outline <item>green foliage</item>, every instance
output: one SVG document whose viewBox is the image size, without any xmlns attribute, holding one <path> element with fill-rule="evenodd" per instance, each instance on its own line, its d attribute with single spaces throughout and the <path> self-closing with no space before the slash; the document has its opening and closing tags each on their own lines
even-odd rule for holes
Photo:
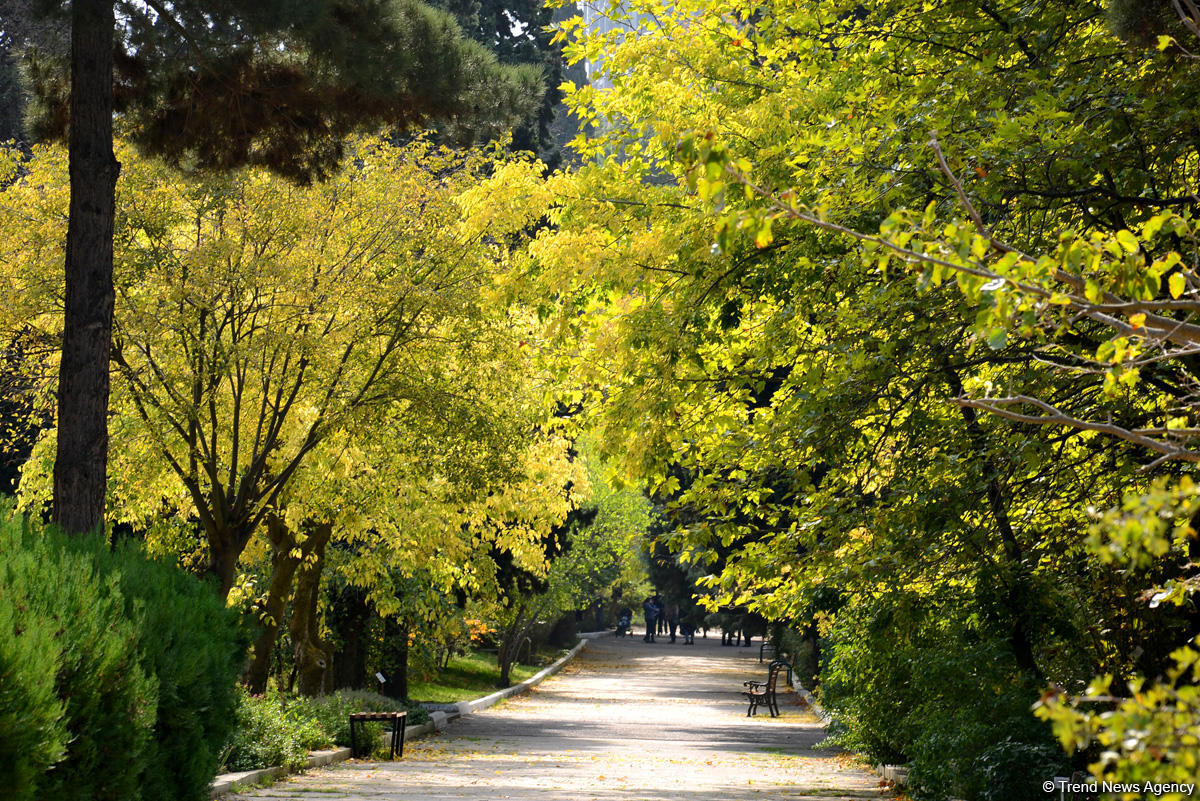
<svg viewBox="0 0 1200 801">
<path fill-rule="evenodd" d="M 0 33 L 0 141 L 19 140 L 23 139 L 23 126 L 22 113 L 24 109 L 24 100 L 17 63 L 10 53 L 10 43 L 4 33 Z"/>
<path fill-rule="evenodd" d="M 1052 722 L 1056 734 L 1066 749 L 1081 750 L 1097 746 L 1101 748 L 1100 759 L 1090 768 L 1097 777 L 1110 781 L 1168 784 L 1193 784 L 1200 771 L 1200 675 L 1196 671 L 1200 660 L 1199 639 L 1171 653 L 1172 665 L 1164 678 L 1153 681 L 1133 679 L 1123 688 L 1116 687 L 1112 676 L 1098 677 L 1084 692 L 1071 695 L 1059 692 L 1048 692 L 1037 707 L 1038 717 Z M 1187 796 L 1177 791 L 1158 796 L 1169 801 L 1183 801 Z"/>
<path fill-rule="evenodd" d="M 559 27 L 568 59 L 586 61 L 609 86 L 566 87 L 569 103 L 594 131 L 576 144 L 592 163 L 551 181 L 559 202 L 530 250 L 543 286 L 559 303 L 558 329 L 578 354 L 574 372 L 617 459 L 650 484 L 674 528 L 661 539 L 686 563 L 710 569 L 704 581 L 718 603 L 745 604 L 803 629 L 826 613 L 855 636 L 835 637 L 822 672 L 854 743 L 881 756 L 911 759 L 923 793 L 981 796 L 980 775 L 1001 793 L 1029 794 L 1029 778 L 1060 758 L 1029 707 L 1049 683 L 1080 693 L 1093 675 L 1163 675 L 1176 667 L 1171 653 L 1196 632 L 1197 527 L 1190 468 L 1163 465 L 1200 461 L 1194 408 L 1197 291 L 1193 130 L 1200 101 L 1197 62 L 1170 40 L 1146 49 L 1115 38 L 1098 4 L 860 3 L 648 0 L 592 7 L 595 26 L 576 18 Z M 1174 726 L 1168 708 L 1179 684 L 1167 680 L 1129 704 L 1165 715 L 1160 725 L 1139 728 L 1137 714 L 1062 715 L 1062 742 L 1091 752 Z M 879 596 L 899 596 L 928 614 L 891 615 L 891 640 L 862 632 Z M 1185 736 L 1145 758 L 1168 765 L 1194 763 L 1198 747 Z M 1131 754 L 1110 748 L 1109 775 L 1131 777 L 1145 768 Z M 1116 3 L 1113 13 L 1169 17 L 1169 3 Z"/>
<path fill-rule="evenodd" d="M 1033 719 L 1028 710 L 1041 689 L 1035 681 L 1019 679 L 1002 632 L 986 625 L 964 623 L 961 612 L 932 599 L 892 594 L 848 605 L 839 615 L 831 636 L 833 656 L 823 675 L 821 699 L 835 719 L 836 741 L 867 754 L 875 763 L 910 764 L 910 783 L 917 798 L 943 798 L 949 795 L 973 801 L 1039 798 L 1043 780 L 1068 770 L 1066 757 L 1046 726 Z"/>
<path fill-rule="evenodd" d="M 43 774 L 65 756 L 68 737 L 64 718 L 65 704 L 56 693 L 55 675 L 63 653 L 63 645 L 52 621 L 27 605 L 34 600 L 43 608 L 47 605 L 42 597 L 46 590 L 39 587 L 46 566 L 35 549 L 26 547 L 22 521 L 4 513 L 0 523 L 0 704 L 0 783 L 7 788 L 14 801 L 32 801 Z"/>
<path fill-rule="evenodd" d="M 452 17 L 417 0 L 275 3 L 242 0 L 214 5 L 203 0 L 190 0 L 155 9 L 130 7 L 121 14 L 114 98 L 124 133 L 142 149 L 183 168 L 228 170 L 252 163 L 302 182 L 331 176 L 343 157 L 345 138 L 354 131 L 389 126 L 408 131 L 432 117 L 444 121 L 458 142 L 486 141 L 535 113 L 543 82 L 538 68 L 500 65 L 491 50 L 464 37 Z M 68 60 L 66 50 L 43 45 L 25 52 L 35 100 L 29 113 L 36 142 L 63 135 L 69 116 Z"/>
<path fill-rule="evenodd" d="M 31 716 L 21 722 L 26 732 L 4 732 L 3 740 L 29 748 L 3 764 L 14 773 L 2 783 L 19 797 L 67 801 L 89 799 L 119 801 L 138 797 L 155 720 L 157 681 L 145 668 L 139 649 L 145 606 L 121 595 L 120 575 L 97 570 L 93 549 L 104 545 L 68 543 L 57 532 L 36 530 L 6 510 L 0 523 L 0 618 L 6 622 L 4 651 L 8 665 L 16 654 L 31 655 L 29 666 L 47 668 L 53 684 L 53 696 L 44 679 L 32 678 L 24 668 L 13 677 L 31 693 L 15 709 L 25 705 Z M 4 723 L 16 723 L 4 715 Z"/>
<path fill-rule="evenodd" d="M 534 66 L 540 68 L 544 81 L 535 117 L 524 120 L 513 128 L 512 148 L 534 153 L 551 167 L 557 166 L 560 156 L 558 145 L 553 139 L 550 128 L 561 102 L 562 59 L 558 49 L 550 44 L 551 9 L 539 0 L 429 0 L 430 5 L 452 13 L 463 30 L 464 34 L 495 53 L 501 64 Z"/>
<path fill-rule="evenodd" d="M 495 691 L 499 677 L 499 669 L 495 657 L 484 653 L 472 652 L 463 655 L 450 657 L 445 666 L 438 670 L 410 681 L 410 696 L 421 701 L 437 703 L 452 703 L 477 698 Z M 516 665 L 512 669 L 512 680 L 521 681 L 533 675 L 538 668 Z"/>
<path fill-rule="evenodd" d="M 408 714 L 406 721 L 409 726 L 419 725 L 429 720 L 428 712 L 423 708 L 414 704 L 406 705 L 397 700 L 374 692 L 361 690 L 340 690 L 329 695 L 297 698 L 291 702 L 288 709 L 311 716 L 316 722 L 326 739 L 336 745 L 346 747 L 351 745 L 349 723 L 349 714 L 355 712 L 378 712 L 406 710 Z M 376 738 L 383 729 L 383 724 L 373 724 L 366 730 L 368 738 Z"/>
<path fill-rule="evenodd" d="M 246 639 L 236 610 L 226 607 L 212 587 L 172 565 L 146 558 L 137 544 L 128 542 L 113 550 L 101 546 L 91 551 L 102 575 L 119 575 L 121 593 L 126 597 L 128 613 L 140 610 L 138 637 L 139 659 L 145 671 L 156 678 L 158 687 L 157 714 L 152 737 L 145 747 L 145 767 L 139 783 L 144 801 L 202 801 L 208 798 L 210 785 L 223 755 L 223 747 L 232 729 L 237 700 L 236 681 L 245 660 Z"/>
<path fill-rule="evenodd" d="M 3 744 L 21 749 L 3 762 L 14 771 L 9 785 L 23 798 L 140 798 L 146 801 L 197 801 L 206 798 L 232 724 L 236 681 L 246 647 L 233 610 L 226 609 L 210 588 L 172 565 L 150 560 L 131 542 L 113 550 L 94 536 L 66 538 L 3 512 L 0 550 L 6 563 L 0 612 L 4 630 L 18 633 L 0 642 L 7 677 L 3 685 L 21 692 L 2 707 Z"/>
<path fill-rule="evenodd" d="M 275 691 L 263 696 L 251 696 L 242 692 L 236 711 L 233 735 L 229 743 L 229 754 L 225 762 L 225 770 L 237 771 L 282 765 L 290 770 L 297 770 L 305 766 L 308 750 L 329 743 L 313 716 L 291 713 L 285 700 Z"/>
<path fill-rule="evenodd" d="M 418 725 L 428 720 L 428 713 L 420 707 L 404 705 L 393 699 L 367 691 L 340 691 L 326 696 L 306 697 L 290 697 L 273 690 L 262 696 L 252 696 L 244 692 L 239 693 L 234 730 L 228 745 L 227 770 L 236 771 L 283 765 L 293 771 L 304 766 L 308 751 L 335 745 L 345 747 L 350 746 L 349 714 L 353 712 L 408 710 L 407 725 Z M 366 743 L 377 740 L 383 730 L 382 723 L 367 723 L 358 730 Z"/>
</svg>

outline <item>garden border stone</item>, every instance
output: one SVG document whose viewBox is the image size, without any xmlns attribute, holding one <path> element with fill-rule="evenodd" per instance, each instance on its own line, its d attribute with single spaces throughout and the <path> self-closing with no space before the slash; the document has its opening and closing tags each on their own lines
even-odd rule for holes
<svg viewBox="0 0 1200 801">
<path fill-rule="evenodd" d="M 405 742 L 445 729 L 451 721 L 461 716 L 486 709 L 503 700 L 529 691 L 547 678 L 557 673 L 586 646 L 588 640 L 602 633 L 579 634 L 580 642 L 557 660 L 528 679 L 510 687 L 470 701 L 458 702 L 456 711 L 447 712 L 435 711 L 430 713 L 430 721 L 419 725 L 407 727 L 404 738 Z M 214 799 L 234 791 L 236 787 L 251 785 L 288 775 L 287 770 L 282 765 L 254 770 L 218 775 L 213 782 L 210 797 Z M 310 752 L 305 768 L 319 767 L 350 759 L 351 748 L 340 748 L 331 750 Z M 389 741 L 391 735 L 382 735 Z"/>
</svg>

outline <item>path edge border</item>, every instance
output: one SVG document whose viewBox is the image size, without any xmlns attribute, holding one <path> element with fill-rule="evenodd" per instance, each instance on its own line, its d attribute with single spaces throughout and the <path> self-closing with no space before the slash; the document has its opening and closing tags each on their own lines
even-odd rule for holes
<svg viewBox="0 0 1200 801">
<path fill-rule="evenodd" d="M 586 647 L 587 642 L 600 633 L 579 634 L 580 641 L 565 654 L 550 665 L 520 683 L 479 698 L 458 703 L 456 711 L 446 712 L 435 711 L 430 713 L 430 721 L 419 725 L 407 727 L 405 731 L 404 743 L 444 729 L 449 722 L 465 714 L 471 714 L 488 708 L 503 700 L 528 692 L 546 679 L 556 674 Z M 215 776 L 210 793 L 210 798 L 215 799 L 232 792 L 238 787 L 256 784 L 266 780 L 282 778 L 292 772 L 281 765 L 253 770 Z M 329 765 L 350 759 L 351 748 L 336 749 L 310 752 L 304 769 Z"/>
</svg>

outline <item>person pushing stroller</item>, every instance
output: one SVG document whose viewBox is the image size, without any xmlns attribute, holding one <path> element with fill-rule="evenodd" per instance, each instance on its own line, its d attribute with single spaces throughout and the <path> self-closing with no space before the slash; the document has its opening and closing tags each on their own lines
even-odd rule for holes
<svg viewBox="0 0 1200 801">
<path fill-rule="evenodd" d="M 626 636 L 630 631 L 632 623 L 632 610 L 627 606 L 620 609 L 618 615 L 617 626 L 615 636 L 622 637 Z"/>
</svg>

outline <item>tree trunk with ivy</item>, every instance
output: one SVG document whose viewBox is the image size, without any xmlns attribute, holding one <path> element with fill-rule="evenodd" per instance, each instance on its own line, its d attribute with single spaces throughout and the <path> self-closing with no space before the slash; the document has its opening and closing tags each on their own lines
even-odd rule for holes
<svg viewBox="0 0 1200 801">
<path fill-rule="evenodd" d="M 320 637 L 318 607 L 320 595 L 320 582 L 324 564 L 325 550 L 332 533 L 332 523 L 325 522 L 313 526 L 304 544 L 304 553 L 298 573 L 289 630 L 293 641 L 299 693 L 308 697 L 324 693 L 326 672 L 330 663 L 330 655 L 328 647 Z"/>
</svg>

